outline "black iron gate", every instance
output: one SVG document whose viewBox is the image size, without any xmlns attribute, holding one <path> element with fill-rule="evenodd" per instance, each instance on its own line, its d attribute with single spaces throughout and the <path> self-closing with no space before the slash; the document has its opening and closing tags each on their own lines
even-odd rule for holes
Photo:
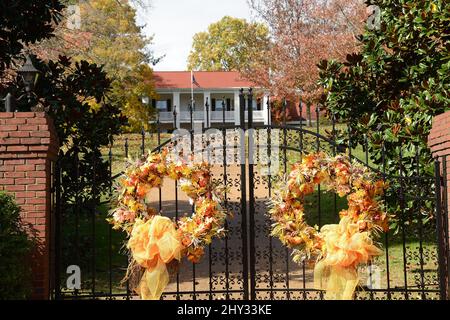
<svg viewBox="0 0 450 320">
<path fill-rule="evenodd" d="M 221 161 L 214 166 L 214 177 L 227 187 L 224 206 L 231 215 L 226 224 L 227 235 L 224 239 L 215 241 L 207 249 L 204 257 L 199 264 L 190 264 L 185 261 L 163 295 L 163 299 L 280 299 L 286 300 L 323 299 L 323 292 L 315 289 L 313 283 L 313 266 L 306 262 L 298 264 L 292 263 L 291 252 L 270 236 L 270 222 L 267 216 L 267 201 L 272 196 L 273 186 L 305 153 L 323 151 L 332 154 L 347 152 L 351 158 L 371 166 L 367 146 L 358 148 L 339 145 L 333 137 L 337 125 L 333 118 L 325 124 L 319 109 L 315 109 L 315 121 L 304 122 L 301 112 L 298 122 L 288 122 L 285 101 L 282 123 L 275 125 L 253 123 L 253 95 L 251 91 L 246 95 L 240 91 L 240 125 L 227 125 L 224 111 L 222 122 L 213 128 L 202 128 L 200 137 L 195 135 L 192 107 L 190 132 L 192 152 L 219 152 L 222 156 Z M 446 159 L 436 159 L 435 176 L 423 176 L 416 172 L 406 172 L 399 161 L 399 175 L 391 176 L 386 174 L 384 158 L 381 166 L 373 169 L 391 184 L 385 199 L 397 204 L 397 229 L 380 238 L 386 253 L 361 271 L 362 278 L 356 294 L 356 299 L 445 299 L 448 295 L 448 215 L 446 186 L 441 176 L 447 176 Z M 88 189 L 80 179 L 80 170 L 85 170 L 82 157 L 74 164 L 75 174 L 69 180 L 76 185 L 75 192 L 67 195 L 61 181 L 67 181 L 56 168 L 53 256 L 54 264 L 53 288 L 55 299 L 132 299 L 136 296 L 131 292 L 129 283 L 120 283 L 129 260 L 121 248 L 124 237 L 105 222 L 114 181 L 120 174 L 121 169 L 118 164 L 119 153 L 112 144 L 104 153 L 109 166 L 111 182 L 106 192 L 101 193 L 95 184 Z M 306 202 L 310 224 L 320 226 L 338 221 L 338 213 L 347 204 L 334 194 L 325 193 L 320 187 Z M 166 182 L 153 199 L 155 206 L 166 215 L 176 218 L 192 208 L 187 198 L 179 191 L 177 182 Z M 144 155 L 146 147 L 157 151 L 169 144 L 170 139 L 162 133 L 157 120 L 155 133 L 143 132 L 132 140 L 123 140 L 123 153 L 128 157 L 135 146 L 139 145 L 139 155 Z M 80 270 L 80 287 L 74 287 L 74 266 Z M 194 140 L 200 138 L 200 149 L 194 149 Z M 91 173 L 96 176 L 95 162 Z M 270 120 L 270 101 L 267 116 Z M 325 129 L 332 133 L 327 135 Z"/>
</svg>

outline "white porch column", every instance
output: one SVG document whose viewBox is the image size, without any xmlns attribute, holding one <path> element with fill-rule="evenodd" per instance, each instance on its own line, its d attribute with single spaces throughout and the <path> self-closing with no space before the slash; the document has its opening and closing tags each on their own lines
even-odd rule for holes
<svg viewBox="0 0 450 320">
<path fill-rule="evenodd" d="M 240 104 L 239 94 L 239 90 L 235 90 L 234 93 L 234 119 L 235 125 L 240 125 L 240 108 L 239 104 Z"/>
<path fill-rule="evenodd" d="M 176 111 L 177 115 L 176 124 L 176 128 L 179 129 L 180 127 L 181 111 L 181 107 L 180 102 L 181 104 L 180 97 L 180 92 L 173 92 L 173 100 L 174 110 Z"/>
<path fill-rule="evenodd" d="M 268 115 L 268 104 L 267 106 L 268 100 L 268 96 L 265 94 L 262 101 L 263 105 L 262 108 L 264 120 L 264 125 L 270 125 L 270 117 Z"/>
<path fill-rule="evenodd" d="M 209 91 L 205 91 L 204 94 L 203 111 L 204 109 L 204 127 L 208 127 L 208 123 L 210 127 L 211 125 L 211 94 Z M 206 108 L 206 102 L 208 102 L 208 111 Z M 207 118 L 209 115 L 209 119 Z"/>
</svg>

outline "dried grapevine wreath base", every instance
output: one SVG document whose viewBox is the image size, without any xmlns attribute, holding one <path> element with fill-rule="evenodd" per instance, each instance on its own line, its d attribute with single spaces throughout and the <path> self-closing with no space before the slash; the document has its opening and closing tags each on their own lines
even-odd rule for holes
<svg viewBox="0 0 450 320">
<path fill-rule="evenodd" d="M 303 157 L 302 161 L 295 164 L 286 181 L 279 185 L 274 192 L 277 197 L 271 200 L 270 218 L 273 222 L 272 229 L 272 236 L 278 237 L 284 245 L 293 249 L 294 262 L 299 262 L 307 260 L 316 262 L 314 273 L 315 282 L 318 289 L 326 289 L 326 299 L 351 299 L 359 281 L 357 269 L 358 265 L 367 263 L 383 252 L 372 240 L 378 231 L 388 231 L 387 214 L 383 211 L 383 203 L 379 200 L 385 189 L 385 183 L 381 180 L 377 180 L 375 174 L 362 165 L 356 162 L 351 163 L 346 155 L 339 155 L 331 158 L 324 153 L 315 153 Z M 307 224 L 305 220 L 304 197 L 314 192 L 317 184 L 325 185 L 329 191 L 334 191 L 341 197 L 346 196 L 348 201 L 348 209 L 340 211 L 340 224 L 325 225 L 320 230 Z"/>
<path fill-rule="evenodd" d="M 127 168 L 124 174 L 119 180 L 119 184 L 117 188 L 117 206 L 110 214 L 109 222 L 114 225 L 114 229 L 119 229 L 125 231 L 129 238 L 126 245 L 131 254 L 131 260 L 125 279 L 139 278 L 134 287 L 143 299 L 159 299 L 162 293 L 169 282 L 169 271 L 176 268 L 184 256 L 191 262 L 197 263 L 204 253 L 204 247 L 211 243 L 213 238 L 222 236 L 225 232 L 224 225 L 227 214 L 221 209 L 220 187 L 213 182 L 210 167 L 207 163 L 194 163 L 190 161 L 182 161 L 183 157 L 172 157 L 167 148 L 161 152 L 150 154 L 145 161 L 138 161 Z M 183 217 L 174 222 L 170 218 L 163 216 L 150 206 L 150 192 L 162 186 L 165 177 L 169 177 L 179 182 L 181 188 L 191 200 L 194 206 L 193 215 Z"/>
</svg>

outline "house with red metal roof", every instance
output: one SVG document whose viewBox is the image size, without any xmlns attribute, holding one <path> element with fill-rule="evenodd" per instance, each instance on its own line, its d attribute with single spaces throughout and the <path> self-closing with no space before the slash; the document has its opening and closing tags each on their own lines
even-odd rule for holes
<svg viewBox="0 0 450 320">
<path fill-rule="evenodd" d="M 240 125 L 239 91 L 242 87 L 246 91 L 250 88 L 255 88 L 254 84 L 242 78 L 239 72 L 213 72 L 197 71 L 193 72 L 187 71 L 154 71 L 154 80 L 157 98 L 152 100 L 152 106 L 158 110 L 160 124 L 168 126 L 185 127 L 191 124 L 191 118 L 194 123 L 201 123 L 205 126 L 224 124 Z M 270 115 L 267 109 L 267 96 L 261 95 L 255 95 L 253 102 L 253 123 L 270 124 Z"/>
</svg>

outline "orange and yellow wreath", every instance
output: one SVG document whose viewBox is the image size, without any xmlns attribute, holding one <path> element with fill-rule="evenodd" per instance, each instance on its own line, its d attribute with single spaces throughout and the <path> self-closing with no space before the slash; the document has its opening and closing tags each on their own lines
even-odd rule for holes
<svg viewBox="0 0 450 320">
<path fill-rule="evenodd" d="M 367 263 L 382 253 L 381 249 L 372 240 L 378 231 L 388 231 L 387 215 L 383 209 L 383 204 L 380 198 L 386 186 L 383 180 L 376 179 L 376 175 L 364 166 L 356 162 L 351 163 L 347 156 L 341 155 L 330 157 L 323 153 L 315 153 L 303 157 L 302 161 L 296 163 L 285 181 L 277 187 L 274 193 L 277 197 L 271 200 L 270 216 L 272 221 L 272 236 L 278 237 L 283 244 L 293 249 L 294 262 L 316 259 L 314 273 L 315 285 L 320 289 L 326 290 L 326 299 L 352 299 L 359 280 L 357 269 L 358 265 Z M 341 197 L 346 196 L 348 201 L 348 209 L 340 211 L 340 224 L 324 225 L 320 230 L 307 224 L 305 218 L 304 197 L 314 192 L 318 184 L 326 186 L 329 191 L 334 191 Z"/>
<path fill-rule="evenodd" d="M 126 232 L 129 238 L 126 245 L 131 254 L 129 272 L 133 272 L 135 263 L 143 268 L 144 272 L 136 288 L 142 299 L 159 299 L 162 293 L 169 282 L 169 267 L 178 264 L 185 255 L 189 261 L 197 263 L 204 253 L 204 247 L 210 244 L 213 238 L 222 236 L 225 231 L 224 226 L 226 215 L 220 205 L 220 186 L 213 181 L 209 165 L 205 163 L 194 163 L 179 157 L 172 159 L 167 148 L 161 152 L 150 154 L 145 161 L 138 161 L 130 165 L 120 179 L 117 189 L 117 207 L 111 211 L 108 221 L 113 224 L 114 229 L 120 229 Z M 174 222 L 170 218 L 163 216 L 150 206 L 149 196 L 151 191 L 162 186 L 165 177 L 169 177 L 179 182 L 181 190 L 185 192 L 194 205 L 193 215 L 185 216 Z"/>
</svg>

